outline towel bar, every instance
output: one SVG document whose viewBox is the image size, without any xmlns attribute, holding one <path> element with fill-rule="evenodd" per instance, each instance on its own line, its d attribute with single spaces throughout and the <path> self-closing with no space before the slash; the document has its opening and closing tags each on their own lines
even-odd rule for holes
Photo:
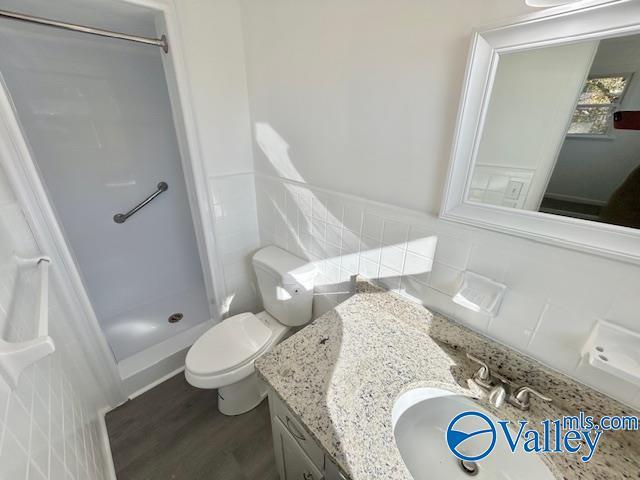
<svg viewBox="0 0 640 480">
<path fill-rule="evenodd" d="M 19 342 L 10 342 L 0 339 L 0 375 L 12 389 L 16 389 L 20 375 L 25 368 L 55 351 L 55 346 L 53 340 L 48 334 L 48 322 L 49 268 L 51 260 L 47 257 L 40 257 L 32 259 L 17 259 L 18 267 L 37 266 L 40 276 L 38 299 L 37 337 L 33 339 Z"/>
</svg>

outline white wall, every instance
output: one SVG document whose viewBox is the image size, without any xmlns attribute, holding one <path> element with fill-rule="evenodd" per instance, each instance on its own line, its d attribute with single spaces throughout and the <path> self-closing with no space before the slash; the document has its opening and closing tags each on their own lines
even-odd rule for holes
<svg viewBox="0 0 640 480">
<path fill-rule="evenodd" d="M 288 147 L 288 154 L 298 172 L 293 172 L 284 159 L 273 165 L 254 145 L 257 170 L 299 180 L 422 211 L 437 212 L 440 200 L 472 27 L 525 11 L 524 2 L 507 0 L 429 2 L 410 0 L 361 0 L 312 2 L 240 0 L 243 7 L 247 70 L 253 123 L 266 123 L 282 136 Z M 365 173 L 367 182 L 353 182 Z"/>
<path fill-rule="evenodd" d="M 502 55 L 499 60 L 475 165 L 505 168 L 507 171 L 523 169 L 533 174 L 526 187 L 527 195 L 521 208 L 537 211 L 540 204 L 559 151 L 578 96 L 582 89 L 597 47 L 597 40 L 573 44 L 543 48 Z M 490 200 L 494 197 L 488 197 L 483 203 L 495 203 Z M 474 181 L 478 173 L 476 169 L 474 173 Z"/>
<path fill-rule="evenodd" d="M 640 275 L 638 267 L 486 231 L 440 221 L 433 215 L 439 208 L 472 27 L 524 11 L 523 2 L 501 1 L 470 2 L 354 1 L 297 2 L 284 0 L 258 1 L 242 0 L 249 94 L 254 135 L 258 213 L 262 243 L 275 243 L 320 262 L 324 274 L 319 291 L 339 290 L 318 299 L 319 312 L 341 297 L 339 282 L 358 271 L 417 301 L 442 312 L 471 327 L 630 404 L 640 406 L 640 389 L 590 368 L 580 363 L 580 350 L 596 318 L 604 318 L 636 330 L 640 300 L 635 293 Z M 450 300 L 465 268 L 506 283 L 508 290 L 499 316 L 492 319 L 461 309 Z M 438 236 L 436 253 L 432 236 Z"/>
<path fill-rule="evenodd" d="M 252 171 L 252 154 L 249 140 L 249 110 L 248 106 L 241 19 L 238 3 L 232 0 L 182 0 L 176 2 L 183 35 L 187 64 L 191 78 L 191 86 L 202 149 L 209 175 L 216 176 Z"/>
<path fill-rule="evenodd" d="M 632 130 L 611 130 L 606 138 L 593 139 L 568 136 L 564 143 L 548 187 L 548 193 L 566 198 L 603 204 L 607 202 L 614 191 L 640 163 L 640 133 Z M 620 74 L 633 74 L 632 78 L 620 107 L 621 110 L 640 110 L 640 35 L 630 36 L 604 40 L 600 44 L 590 72 L 593 75 Z"/>
<path fill-rule="evenodd" d="M 253 161 L 241 13 L 237 0 L 181 0 L 176 2 L 183 35 L 187 66 L 189 72 L 197 125 L 210 188 L 211 213 L 214 218 L 218 254 L 222 267 L 226 292 L 225 311 L 230 314 L 259 309 L 260 303 L 250 265 L 250 256 L 259 246 L 253 175 Z"/>
<path fill-rule="evenodd" d="M 107 479 L 108 467 L 98 427 L 97 409 L 104 406 L 106 395 L 100 389 L 88 369 L 89 360 L 82 348 L 75 328 L 71 323 L 69 310 L 62 301 L 53 274 L 50 296 L 49 329 L 56 346 L 56 353 L 24 370 L 16 390 L 12 392 L 0 378 L 0 479 L 43 479 L 61 480 L 71 478 Z M 22 288 L 30 283 L 30 276 L 17 274 L 14 254 L 29 257 L 36 256 L 40 253 L 5 176 L 0 169 L 0 325 L 0 330 L 15 341 L 30 338 L 35 318 L 27 302 L 12 302 L 13 292 L 28 290 Z"/>
</svg>

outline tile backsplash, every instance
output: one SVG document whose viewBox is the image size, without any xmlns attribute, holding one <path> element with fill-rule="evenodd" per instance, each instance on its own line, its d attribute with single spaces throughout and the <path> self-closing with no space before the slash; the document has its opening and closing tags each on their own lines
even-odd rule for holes
<svg viewBox="0 0 640 480">
<path fill-rule="evenodd" d="M 59 299 L 62 298 L 53 281 L 50 285 L 49 333 L 56 345 L 55 353 L 30 366 L 22 373 L 17 388 L 12 392 L 0 377 L 0 478 L 9 480 L 20 479 L 49 479 L 53 480 L 74 479 L 105 479 L 109 470 L 99 430 L 97 411 L 101 404 L 101 391 L 86 367 L 86 358 L 71 324 L 65 307 Z M 33 283 L 33 272 L 25 271 L 21 272 L 16 268 L 15 255 L 33 257 L 39 254 L 35 241 L 1 169 L 0 171 L 0 333 L 5 340 L 20 341 L 33 338 L 35 318 L 33 305 L 15 295 Z"/>
<path fill-rule="evenodd" d="M 260 246 L 257 218 L 254 176 L 250 173 L 235 174 L 209 177 L 210 196 L 215 225 L 215 235 L 219 257 L 222 265 L 226 293 L 224 309 L 224 314 L 231 315 L 248 311 L 259 311 L 260 303 L 251 268 L 250 257 Z"/>
<path fill-rule="evenodd" d="M 407 298 L 420 303 L 584 383 L 636 408 L 640 407 L 640 388 L 593 368 L 582 359 L 581 351 L 596 320 L 605 319 L 635 331 L 639 330 L 640 298 L 632 292 L 640 271 L 639 267 L 595 256 L 442 221 L 433 216 L 262 174 L 255 174 L 257 210 L 261 245 L 275 244 L 316 263 L 322 273 L 316 289 L 314 309 L 316 317 L 348 295 L 343 286 L 351 275 L 358 273 Z M 451 301 L 466 269 L 508 285 L 499 314 L 493 318 L 469 310 Z"/>
</svg>

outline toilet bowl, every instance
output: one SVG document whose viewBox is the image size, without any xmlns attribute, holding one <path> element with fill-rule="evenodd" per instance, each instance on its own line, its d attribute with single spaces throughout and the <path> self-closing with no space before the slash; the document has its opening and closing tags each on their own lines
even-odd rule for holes
<svg viewBox="0 0 640 480">
<path fill-rule="evenodd" d="M 257 377 L 254 366 L 255 360 L 267 352 L 287 335 L 291 327 L 304 325 L 310 321 L 312 316 L 313 286 L 317 271 L 313 265 L 275 246 L 268 246 L 255 253 L 252 261 L 265 311 L 255 314 L 248 312 L 229 317 L 206 332 L 194 343 L 187 354 L 185 365 L 185 376 L 188 382 L 195 387 L 207 389 L 218 388 L 218 410 L 225 415 L 238 415 L 254 408 L 266 397 L 266 390 Z"/>
</svg>

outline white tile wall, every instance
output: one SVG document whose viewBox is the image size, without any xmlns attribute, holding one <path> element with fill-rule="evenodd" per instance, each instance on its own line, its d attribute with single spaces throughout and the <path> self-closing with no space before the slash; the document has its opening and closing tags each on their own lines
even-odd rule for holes
<svg viewBox="0 0 640 480">
<path fill-rule="evenodd" d="M 445 314 L 469 327 L 493 338 L 630 405 L 640 408 L 640 389 L 581 363 L 580 351 L 595 320 L 601 317 L 640 332 L 640 298 L 637 294 L 639 267 L 487 231 L 441 221 L 431 216 L 264 175 L 256 174 L 256 195 L 261 243 L 278 245 L 317 263 L 322 273 L 316 290 L 315 315 L 321 314 L 346 297 L 343 283 L 354 273 L 360 273 L 412 300 Z M 461 274 L 465 268 L 507 284 L 508 289 L 498 316 L 494 318 L 472 312 L 452 302 L 451 298 L 459 284 Z"/>
<path fill-rule="evenodd" d="M 12 392 L 0 378 L 0 480 L 32 479 L 74 480 L 107 478 L 108 469 L 100 438 L 97 417 L 97 400 L 100 394 L 99 388 L 85 368 L 86 360 L 73 330 L 68 322 L 64 306 L 60 304 L 56 285 L 52 283 L 50 295 L 49 330 L 56 346 L 56 352 L 26 369 L 21 376 L 17 389 Z M 20 341 L 31 337 L 34 329 L 34 304 L 26 293 L 37 278 L 32 272 L 19 273 L 15 266 L 14 253 L 27 257 L 38 255 L 38 251 L 30 231 L 3 173 L 0 169 L 0 334 L 4 340 Z"/>
<path fill-rule="evenodd" d="M 209 182 L 213 204 L 212 209 L 215 219 L 215 234 L 219 258 L 223 265 L 226 296 L 225 312 L 230 315 L 248 311 L 260 311 L 260 302 L 251 265 L 251 256 L 260 247 L 257 219 L 257 212 L 254 177 L 253 172 L 220 176 L 211 177 Z"/>
</svg>

